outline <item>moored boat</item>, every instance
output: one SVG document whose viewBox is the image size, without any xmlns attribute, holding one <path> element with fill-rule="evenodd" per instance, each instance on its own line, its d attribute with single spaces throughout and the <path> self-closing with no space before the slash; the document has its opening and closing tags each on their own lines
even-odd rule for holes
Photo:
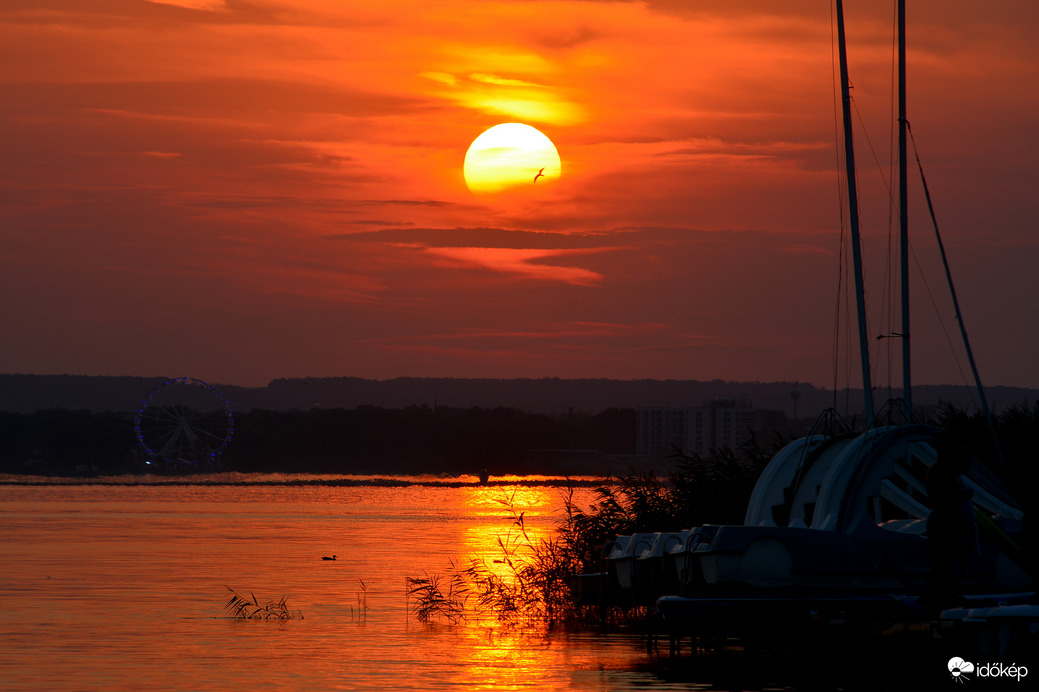
<svg viewBox="0 0 1039 692">
<path fill-rule="evenodd" d="M 1035 643 L 1039 622 L 1033 603 L 1035 587 L 1022 546 L 1023 513 L 1018 502 L 995 474 L 977 460 L 959 469 L 964 459 L 944 442 L 942 430 L 914 422 L 910 402 L 908 324 L 904 325 L 904 393 L 902 425 L 877 425 L 873 405 L 854 199 L 850 199 L 866 427 L 862 432 L 840 429 L 795 440 L 775 455 L 756 482 L 742 525 L 700 526 L 684 531 L 684 539 L 658 555 L 617 554 L 615 566 L 632 605 L 648 605 L 671 637 L 704 634 L 740 637 L 766 630 L 782 638 L 792 625 L 823 622 L 877 624 L 894 630 L 908 623 L 926 623 L 936 635 L 956 625 L 1016 635 Z M 957 494 L 956 542 L 964 539 L 963 528 L 977 530 L 977 549 L 968 561 L 958 556 L 947 565 L 936 558 L 944 549 L 935 517 L 949 511 L 934 479 L 943 473 Z M 842 3 L 836 0 L 841 69 L 848 195 L 855 195 L 854 167 Z M 646 573 L 651 558 L 669 566 L 668 579 L 639 579 L 633 575 Z M 899 3 L 900 42 L 904 47 L 904 5 Z M 903 318 L 908 319 L 908 297 L 903 273 Z M 905 138 L 901 138 L 903 210 Z M 899 122 L 905 124 L 904 98 Z M 599 602 L 614 602 L 608 595 Z"/>
</svg>

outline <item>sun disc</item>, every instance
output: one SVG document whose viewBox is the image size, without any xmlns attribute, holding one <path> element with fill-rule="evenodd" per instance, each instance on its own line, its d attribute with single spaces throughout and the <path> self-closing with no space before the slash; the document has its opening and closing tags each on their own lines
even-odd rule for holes
<svg viewBox="0 0 1039 692">
<path fill-rule="evenodd" d="M 480 134 L 471 144 L 466 154 L 463 169 L 466 185 L 473 193 L 493 193 L 528 187 L 532 189 L 549 187 L 560 178 L 561 164 L 557 150 L 549 138 L 534 127 L 518 123 L 504 123 L 492 127 Z"/>
</svg>

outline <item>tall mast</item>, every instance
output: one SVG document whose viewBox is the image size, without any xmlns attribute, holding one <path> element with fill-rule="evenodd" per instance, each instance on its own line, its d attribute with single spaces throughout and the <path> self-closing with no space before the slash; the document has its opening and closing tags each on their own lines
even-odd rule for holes
<svg viewBox="0 0 1039 692">
<path fill-rule="evenodd" d="M 874 417 L 869 350 L 869 340 L 867 331 L 864 290 L 855 171 L 850 94 L 842 0 L 836 0 L 836 10 L 843 118 L 843 127 L 852 249 L 859 333 L 862 380 L 865 402 L 866 429 L 872 428 Z"/>
<path fill-rule="evenodd" d="M 898 18 L 899 143 L 899 175 L 901 306 L 902 363 L 903 373 L 903 399 L 909 412 L 912 412 L 911 381 L 910 314 L 909 293 L 907 167 L 906 63 L 905 18 L 905 0 L 898 0 L 897 6 Z"/>
</svg>

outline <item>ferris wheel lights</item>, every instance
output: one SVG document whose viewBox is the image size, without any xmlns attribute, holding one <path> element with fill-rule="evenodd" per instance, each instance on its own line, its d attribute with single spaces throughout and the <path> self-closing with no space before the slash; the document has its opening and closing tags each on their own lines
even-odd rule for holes
<svg viewBox="0 0 1039 692">
<path fill-rule="evenodd" d="M 155 387 L 141 403 L 135 417 L 135 431 L 138 441 L 146 456 L 145 464 L 152 467 L 156 461 L 159 466 L 175 470 L 205 469 L 214 471 L 217 467 L 217 459 L 233 434 L 233 416 L 230 405 L 214 387 L 200 380 L 185 377 L 166 381 Z"/>
</svg>

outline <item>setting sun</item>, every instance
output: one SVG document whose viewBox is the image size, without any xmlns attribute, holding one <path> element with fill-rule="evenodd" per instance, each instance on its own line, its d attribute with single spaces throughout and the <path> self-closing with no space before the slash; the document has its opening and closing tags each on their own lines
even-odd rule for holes
<svg viewBox="0 0 1039 692">
<path fill-rule="evenodd" d="M 224 385 L 259 387 L 285 377 L 348 376 L 379 380 L 408 376 L 797 381 L 833 388 L 833 290 L 843 241 L 836 137 L 833 11 L 822 1 L 739 3 L 471 0 L 457 2 L 290 0 L 79 0 L 0 1 L 0 45 L 8 57 L 0 74 L 0 235 L 0 312 L 5 315 L 4 371 L 11 374 L 184 375 Z M 909 111 L 943 229 L 972 269 L 956 290 L 975 299 L 1014 297 L 985 310 L 973 331 L 991 383 L 1039 388 L 1039 320 L 1018 317 L 1039 312 L 1034 229 L 1039 171 L 1022 144 L 1039 140 L 1039 90 L 1019 88 L 1039 75 L 1039 52 L 1027 27 L 1039 24 L 1039 3 L 955 3 L 920 0 L 909 23 Z M 894 30 L 886 3 L 845 3 L 858 144 L 890 149 Z M 888 295 L 884 241 L 893 173 L 863 167 L 860 186 L 868 291 Z M 937 384 L 959 368 L 942 334 L 920 325 L 914 328 L 915 380 Z M 879 367 L 901 373 L 895 339 L 887 339 Z M 899 316 L 883 301 L 871 301 L 873 323 Z M 927 209 L 915 178 L 906 207 Z M 162 271 L 142 282 L 142 266 Z"/>
<path fill-rule="evenodd" d="M 561 172 L 561 163 L 557 150 L 549 138 L 534 127 L 518 123 L 505 123 L 494 126 L 480 134 L 470 145 L 464 160 L 464 175 L 467 186 L 474 193 L 493 193 L 520 187 L 548 186 L 558 180 Z"/>
</svg>

